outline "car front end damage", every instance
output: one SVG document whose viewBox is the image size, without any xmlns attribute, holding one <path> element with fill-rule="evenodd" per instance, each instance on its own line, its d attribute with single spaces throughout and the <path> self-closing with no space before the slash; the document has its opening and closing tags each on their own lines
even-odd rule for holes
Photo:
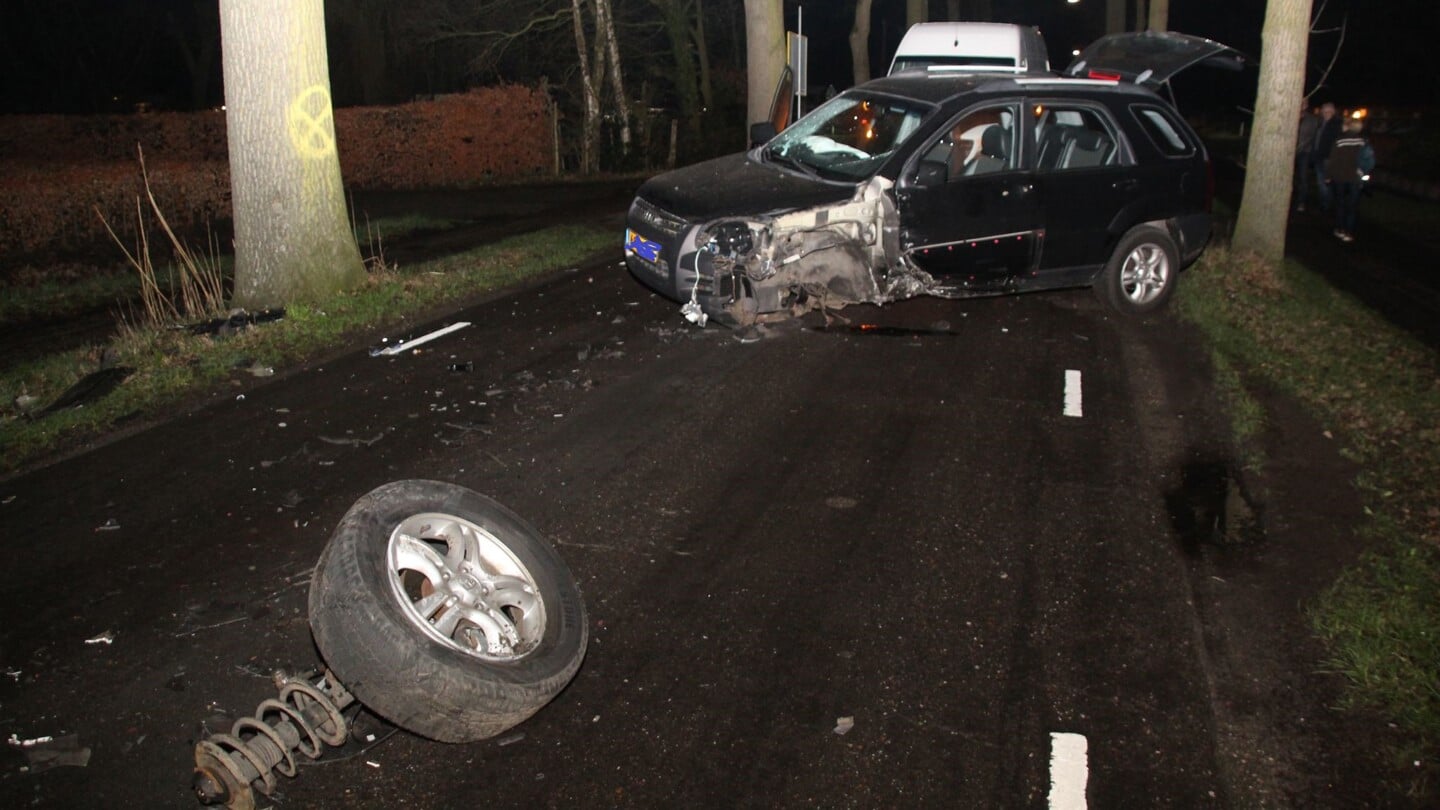
<svg viewBox="0 0 1440 810">
<path fill-rule="evenodd" d="M 876 176 L 858 186 L 850 200 L 767 214 L 723 217 L 695 224 L 666 212 L 640 196 L 631 207 L 624 251 L 632 274 L 653 289 L 680 302 L 687 320 L 702 325 L 711 318 L 732 327 L 792 318 L 814 310 L 828 311 L 859 303 L 884 303 L 925 293 L 935 284 L 932 278 L 902 256 L 899 241 L 899 218 L 889 190 L 891 181 Z"/>
</svg>

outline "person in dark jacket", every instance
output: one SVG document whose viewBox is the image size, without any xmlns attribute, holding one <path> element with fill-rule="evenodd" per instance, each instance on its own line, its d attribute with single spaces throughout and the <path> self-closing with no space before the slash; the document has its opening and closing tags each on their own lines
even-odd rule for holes
<svg viewBox="0 0 1440 810">
<path fill-rule="evenodd" d="M 1295 172 L 1293 184 L 1293 210 L 1297 212 L 1305 211 L 1309 193 L 1309 186 L 1316 172 L 1313 159 L 1313 150 L 1320 123 L 1319 117 L 1310 110 L 1307 102 L 1301 101 L 1296 145 Z"/>
<path fill-rule="evenodd" d="M 1311 154 L 1315 169 L 1315 176 L 1319 193 L 1321 209 L 1328 212 L 1332 205 L 1332 193 L 1326 173 L 1326 164 L 1333 146 L 1341 133 L 1341 121 L 1336 116 L 1336 106 L 1331 102 L 1326 102 L 1320 106 L 1320 123 L 1315 132 Z"/>
<path fill-rule="evenodd" d="M 1325 171 L 1332 184 L 1336 217 L 1335 236 L 1343 242 L 1353 242 L 1358 216 L 1358 204 L 1363 190 L 1374 164 L 1373 151 L 1363 135 L 1363 123 L 1358 119 L 1345 119 L 1341 135 L 1334 143 L 1325 166 Z"/>
</svg>

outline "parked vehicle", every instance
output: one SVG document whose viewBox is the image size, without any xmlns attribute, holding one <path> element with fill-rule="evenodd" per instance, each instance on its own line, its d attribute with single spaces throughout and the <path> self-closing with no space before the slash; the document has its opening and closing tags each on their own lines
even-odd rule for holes
<svg viewBox="0 0 1440 810">
<path fill-rule="evenodd" d="M 1157 310 L 1171 297 L 1179 271 L 1200 256 L 1210 235 L 1211 180 L 1205 146 L 1169 103 L 1143 84 L 1104 78 L 931 72 L 897 74 L 858 86 L 823 104 L 761 147 L 660 175 L 643 184 L 629 212 L 624 249 L 631 272 L 647 286 L 680 302 L 688 319 L 742 325 L 859 303 L 884 303 L 918 295 L 968 297 L 1090 285 L 1117 311 L 1139 315 Z M 1115 70 L 1153 85 L 1169 80 L 1164 64 L 1184 66 L 1197 60 L 1157 59 L 1178 49 L 1219 55 L 1228 47 L 1181 34 L 1141 35 L 1136 53 L 1157 67 L 1136 63 L 1111 41 L 1103 61 L 1088 60 L 1080 71 Z"/>
<path fill-rule="evenodd" d="M 929 22 L 913 25 L 901 40 L 889 70 L 890 75 L 906 71 L 934 67 L 947 70 L 993 71 L 1015 73 L 1050 71 L 1046 45 L 1038 28 L 1004 23 L 962 22 Z"/>
</svg>

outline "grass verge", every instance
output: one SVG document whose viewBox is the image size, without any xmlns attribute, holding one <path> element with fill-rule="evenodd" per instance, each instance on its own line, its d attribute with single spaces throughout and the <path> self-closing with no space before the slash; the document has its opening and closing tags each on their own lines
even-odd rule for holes
<svg viewBox="0 0 1440 810">
<path fill-rule="evenodd" d="M 292 365 L 353 340 L 356 336 L 399 323 L 408 317 L 573 264 L 614 243 L 614 233 L 596 228 L 569 225 L 521 235 L 470 251 L 400 269 L 373 269 L 364 286 L 316 305 L 290 307 L 283 320 L 223 337 L 191 334 L 184 330 L 128 330 L 107 347 L 92 347 L 50 356 L 7 370 L 0 380 L 0 451 L 0 472 L 9 472 L 43 456 L 104 434 L 125 422 L 160 413 L 185 398 L 204 394 L 248 374 L 250 368 Z M 31 419 L 10 406 L 19 399 L 47 404 L 102 363 L 134 369 L 133 374 L 111 394 L 91 404 Z"/>
<path fill-rule="evenodd" d="M 1409 741 L 1395 753 L 1399 787 L 1411 796 L 1432 796 L 1440 770 L 1440 534 L 1440 386 L 1435 352 L 1397 329 L 1355 299 L 1334 289 L 1322 278 L 1294 262 L 1278 267 L 1213 248 L 1193 271 L 1182 277 L 1181 313 L 1207 333 L 1222 378 L 1243 390 L 1245 380 L 1254 380 L 1293 397 L 1317 417 L 1361 471 L 1355 482 L 1366 508 L 1360 538 L 1368 550 L 1359 565 L 1345 573 L 1309 610 L 1314 628 L 1327 642 L 1331 657 L 1324 665 L 1348 678 L 1347 706 L 1381 712 Z"/>
</svg>

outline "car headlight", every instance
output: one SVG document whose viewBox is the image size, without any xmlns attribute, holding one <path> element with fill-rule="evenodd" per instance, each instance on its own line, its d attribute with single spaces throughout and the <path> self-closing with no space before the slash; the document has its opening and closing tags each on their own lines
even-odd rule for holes
<svg viewBox="0 0 1440 810">
<path fill-rule="evenodd" d="M 748 224 L 742 221 L 725 221 L 710 227 L 707 232 L 708 237 L 703 243 L 702 249 L 714 255 L 737 260 L 743 259 L 753 251 L 756 237 Z"/>
</svg>

